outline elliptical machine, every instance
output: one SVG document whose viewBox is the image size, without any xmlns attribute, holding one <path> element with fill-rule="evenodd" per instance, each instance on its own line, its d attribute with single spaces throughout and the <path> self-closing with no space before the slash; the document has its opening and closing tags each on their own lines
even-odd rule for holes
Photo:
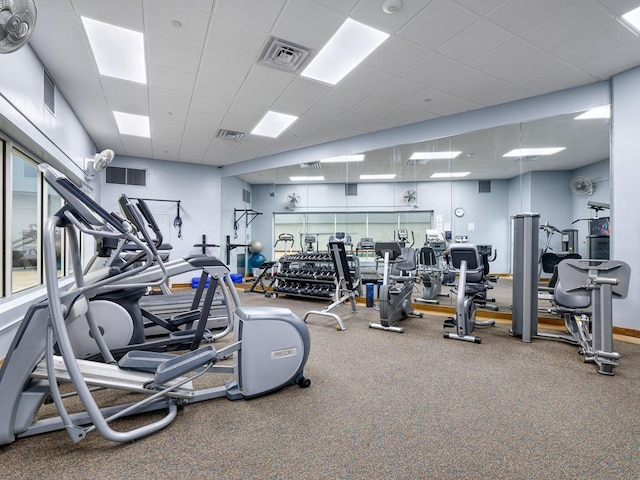
<svg viewBox="0 0 640 480">
<path fill-rule="evenodd" d="M 455 327 L 456 333 L 444 332 L 444 338 L 462 340 L 481 344 L 481 338 L 471 334 L 476 326 L 495 326 L 495 320 L 481 321 L 476 321 L 476 301 L 484 303 L 486 298 L 486 291 L 492 288 L 485 277 L 485 266 L 476 246 L 472 244 L 452 244 L 447 251 L 452 271 L 459 271 L 459 282 L 457 288 L 456 315 L 444 321 L 444 328 Z"/>
<path fill-rule="evenodd" d="M 375 246 L 376 254 L 384 261 L 383 274 L 383 283 L 380 287 L 378 304 L 380 313 L 380 323 L 369 323 L 369 327 L 399 333 L 404 333 L 404 328 L 395 326 L 396 323 L 410 316 L 422 318 L 424 313 L 414 311 L 411 299 L 415 281 L 415 277 L 412 273 L 416 268 L 415 251 L 410 247 L 402 247 L 399 242 L 377 242 Z M 399 271 L 399 275 L 390 275 L 392 265 Z M 400 238 L 407 239 L 406 235 Z"/>
</svg>

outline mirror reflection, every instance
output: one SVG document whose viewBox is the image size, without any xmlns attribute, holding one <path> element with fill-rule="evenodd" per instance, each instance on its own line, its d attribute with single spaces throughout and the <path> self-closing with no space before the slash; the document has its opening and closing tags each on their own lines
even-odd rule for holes
<svg viewBox="0 0 640 480">
<path fill-rule="evenodd" d="M 252 202 L 264 214 L 252 226 L 252 238 L 262 238 L 264 244 L 275 243 L 281 234 L 290 234 L 295 240 L 295 250 L 313 249 L 326 250 L 330 237 L 343 236 L 349 249 L 363 257 L 372 256 L 357 247 L 363 242 L 397 240 L 398 230 L 408 230 L 410 243 L 417 249 L 429 243 L 429 233 L 448 243 L 467 242 L 491 247 L 491 273 L 511 275 L 512 216 L 523 211 L 540 213 L 540 224 L 549 228 L 540 230 L 539 246 L 550 251 L 575 251 L 584 258 L 601 258 L 608 254 L 610 188 L 609 183 L 609 123 L 607 118 L 575 119 L 582 111 L 546 119 L 472 132 L 461 135 L 364 152 L 360 155 L 326 159 L 247 174 L 240 177 L 252 188 Z M 274 261 L 285 252 L 280 243 L 269 253 Z"/>
</svg>

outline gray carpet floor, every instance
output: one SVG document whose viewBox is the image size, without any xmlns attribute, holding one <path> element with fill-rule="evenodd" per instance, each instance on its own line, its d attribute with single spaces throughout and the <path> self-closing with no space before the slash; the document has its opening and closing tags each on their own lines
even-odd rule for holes
<svg viewBox="0 0 640 480">
<path fill-rule="evenodd" d="M 112 444 L 94 433 L 74 445 L 64 431 L 27 438 L 0 448 L 1 478 L 14 479 L 52 478 L 95 479 L 453 479 L 640 479 L 638 393 L 640 374 L 640 346 L 618 342 L 614 346 L 623 358 L 613 377 L 599 375 L 594 365 L 583 363 L 575 347 L 546 339 L 526 344 L 510 336 L 508 323 L 475 331 L 483 338 L 479 345 L 442 338 L 443 316 L 432 315 L 403 321 L 404 334 L 368 329 L 368 322 L 379 319 L 376 309 L 360 306 L 354 316 L 347 305 L 337 308 L 348 329 L 338 332 L 331 318 L 312 316 L 308 322 L 312 346 L 305 373 L 312 383 L 308 389 L 291 386 L 271 395 L 249 400 L 232 401 L 221 399 L 182 407 L 175 422 L 160 432 L 129 444 Z M 302 317 L 307 310 L 323 308 L 327 303 L 286 298 L 270 299 L 258 294 L 240 294 L 244 304 L 288 307 Z M 126 430 L 155 418 L 153 413 L 117 422 L 116 427 Z M 221 377 L 205 378 L 207 384 L 222 383 Z"/>
</svg>

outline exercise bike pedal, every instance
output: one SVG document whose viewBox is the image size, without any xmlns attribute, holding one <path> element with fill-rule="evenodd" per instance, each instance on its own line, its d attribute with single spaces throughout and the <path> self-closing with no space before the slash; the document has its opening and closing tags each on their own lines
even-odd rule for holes
<svg viewBox="0 0 640 480">
<path fill-rule="evenodd" d="M 443 324 L 443 328 L 454 328 L 455 326 L 455 319 L 451 317 L 450 317 L 446 319 L 445 320 Z"/>
</svg>

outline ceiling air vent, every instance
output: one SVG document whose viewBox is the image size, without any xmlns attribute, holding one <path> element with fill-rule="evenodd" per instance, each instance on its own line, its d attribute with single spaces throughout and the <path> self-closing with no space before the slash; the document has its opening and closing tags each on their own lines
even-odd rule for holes
<svg viewBox="0 0 640 480">
<path fill-rule="evenodd" d="M 317 162 L 313 162 L 303 163 L 299 164 L 300 168 L 305 169 L 312 168 L 316 169 L 321 168 L 321 166 L 320 162 L 316 161 Z"/>
<path fill-rule="evenodd" d="M 224 140 L 228 140 L 238 142 L 242 140 L 245 135 L 246 134 L 242 132 L 223 129 L 220 129 L 217 134 L 216 137 Z"/>
<path fill-rule="evenodd" d="M 259 61 L 260 64 L 288 72 L 297 73 L 310 57 L 311 51 L 307 48 L 275 37 L 271 37 L 264 48 Z"/>
</svg>

